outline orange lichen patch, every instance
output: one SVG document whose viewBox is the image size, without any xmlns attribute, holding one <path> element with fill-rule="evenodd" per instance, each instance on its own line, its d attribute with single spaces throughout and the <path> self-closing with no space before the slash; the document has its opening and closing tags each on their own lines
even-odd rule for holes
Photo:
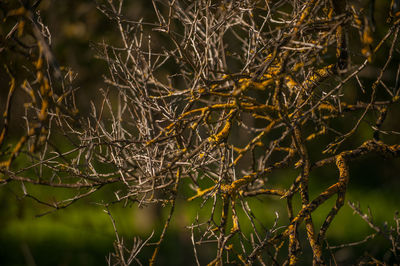
<svg viewBox="0 0 400 266">
<path fill-rule="evenodd" d="M 242 190 L 241 189 L 240 194 L 242 194 L 246 196 L 253 196 L 265 194 L 268 195 L 272 195 L 281 196 L 281 197 L 285 195 L 285 191 L 276 189 L 259 189 L 259 190 L 248 192 L 246 192 Z"/>
<path fill-rule="evenodd" d="M 239 95 L 243 92 L 247 90 L 249 87 L 251 83 L 251 79 L 241 79 L 240 78 L 239 83 L 240 86 L 233 91 L 232 96 L 236 96 L 235 97 Z"/>
<path fill-rule="evenodd" d="M 274 56 L 272 55 L 274 54 L 270 53 L 265 57 L 264 62 L 266 62 L 272 58 Z"/>
<path fill-rule="evenodd" d="M 203 190 L 199 189 L 201 188 L 197 189 L 197 194 L 193 196 L 188 199 L 187 200 L 187 201 L 191 201 L 199 197 L 201 197 L 207 193 L 213 190 L 214 188 L 215 190 L 215 186 L 213 186 L 208 188 Z"/>
<path fill-rule="evenodd" d="M 23 136 L 16 145 L 12 151 L 10 156 L 9 159 L 3 162 L 0 162 L 0 168 L 4 167 L 7 169 L 9 168 L 12 162 L 15 158 L 16 156 L 20 151 L 23 146 L 27 140 L 28 138 L 25 136 Z"/>
<path fill-rule="evenodd" d="M 237 256 L 239 260 L 244 264 L 242 265 L 247 265 L 245 266 L 249 265 L 251 265 L 247 263 L 241 254 L 238 254 Z"/>
<path fill-rule="evenodd" d="M 371 45 L 373 42 L 373 40 L 372 31 L 367 19 L 365 19 L 365 23 L 361 37 L 361 41 L 363 44 L 363 49 L 362 47 L 361 52 L 367 58 L 370 63 L 372 61 L 372 57 L 373 51 L 372 53 Z"/>
<path fill-rule="evenodd" d="M 337 47 L 336 52 L 336 57 L 340 57 L 343 40 L 344 38 L 343 33 L 343 29 L 342 25 L 339 25 L 336 30 Z"/>
<path fill-rule="evenodd" d="M 331 74 L 331 70 L 335 67 L 333 66 L 335 65 L 331 64 L 317 70 L 314 75 L 310 77 L 310 79 L 315 80 L 326 77 L 330 74 Z"/>
<path fill-rule="evenodd" d="M 198 90 L 198 91 L 200 94 L 206 92 L 206 89 L 204 87 L 200 87 Z"/>
<path fill-rule="evenodd" d="M 231 93 L 226 93 L 220 92 L 210 91 L 209 94 L 222 97 L 230 97 L 231 95 Z"/>
<path fill-rule="evenodd" d="M 231 121 L 227 120 L 222 130 L 216 134 L 209 137 L 209 141 L 212 142 L 218 143 L 227 137 L 230 131 L 232 125 Z"/>
<path fill-rule="evenodd" d="M 296 229 L 296 228 L 292 223 L 290 226 L 289 224 L 288 230 L 287 228 L 289 239 L 289 265 L 293 265 L 297 264 L 298 258 L 298 257 L 295 253 L 297 248 Z"/>
<path fill-rule="evenodd" d="M 223 197 L 228 198 L 228 196 L 232 197 L 234 199 L 236 195 L 239 191 L 239 189 L 245 185 L 249 184 L 254 178 L 256 174 L 252 173 L 253 174 L 247 175 L 235 181 L 230 184 L 220 184 L 219 189 L 219 190 L 222 194 Z M 199 189 L 197 190 L 197 194 L 189 198 L 188 201 L 191 201 L 199 197 L 201 197 L 207 193 L 217 188 L 218 184 L 203 190 Z"/>
<path fill-rule="evenodd" d="M 328 65 L 315 71 L 312 75 L 308 76 L 306 80 L 302 83 L 302 88 L 307 91 L 312 89 L 317 82 L 319 82 L 325 78 L 332 74 L 332 71 L 334 67 L 334 64 L 329 64 L 331 65 Z"/>
<path fill-rule="evenodd" d="M 5 138 L 6 132 L 6 128 L 4 127 L 1 132 L 0 137 L 0 144 L 2 144 Z"/>
<path fill-rule="evenodd" d="M 235 112 L 236 114 L 236 109 L 232 109 L 228 114 L 228 118 L 225 123 L 224 127 L 216 134 L 209 137 L 208 140 L 213 143 L 219 143 L 223 140 L 227 138 L 230 132 L 230 131 L 232 124 L 232 119 Z"/>
<path fill-rule="evenodd" d="M 306 141 L 308 141 L 312 140 L 318 136 L 326 134 L 327 131 L 325 126 L 323 126 L 321 130 L 315 133 L 310 134 L 306 139 Z"/>
<path fill-rule="evenodd" d="M 338 186 L 340 189 L 344 188 L 347 184 L 349 180 L 349 172 L 348 167 L 345 160 L 344 156 L 341 154 L 339 154 L 336 158 L 336 165 L 339 171 L 339 179 Z"/>
<path fill-rule="evenodd" d="M 293 153 L 295 150 L 293 148 L 287 147 L 275 147 L 274 150 L 277 151 L 282 151 L 290 153 Z"/>
<path fill-rule="evenodd" d="M 37 60 L 34 64 L 35 64 L 36 69 L 41 69 L 43 65 L 42 51 L 41 51 L 42 49 L 40 45 L 39 47 L 40 49 L 39 48 L 40 54 Z"/>
<path fill-rule="evenodd" d="M 166 131 L 168 131 L 176 125 L 176 122 L 173 122 L 171 123 L 166 127 L 165 128 Z"/>
<path fill-rule="evenodd" d="M 232 215 L 232 222 L 233 224 L 231 229 L 231 233 L 234 233 L 239 231 L 239 224 L 238 217 L 236 215 Z"/>
<path fill-rule="evenodd" d="M 372 30 L 371 29 L 369 25 L 367 25 L 369 24 L 365 25 L 362 36 L 362 40 L 363 44 L 367 45 L 371 45 L 373 42 Z"/>
<path fill-rule="evenodd" d="M 371 47 L 366 46 L 361 49 L 361 52 L 366 58 L 367 56 L 368 62 L 372 62 L 372 52 L 370 48 Z"/>
<path fill-rule="evenodd" d="M 233 101 L 232 103 L 228 103 L 216 104 L 209 106 L 204 107 L 191 110 L 186 112 L 179 116 L 178 120 L 179 120 L 189 115 L 200 112 L 203 113 L 206 111 L 210 111 L 224 109 L 231 109 L 236 107 L 236 105 Z"/>
<path fill-rule="evenodd" d="M 322 103 L 318 105 L 318 110 L 326 110 L 330 112 L 335 112 L 337 111 L 337 107 L 336 109 L 332 104 L 328 103 Z"/>
<path fill-rule="evenodd" d="M 146 142 L 145 145 L 148 146 L 150 145 L 156 141 L 156 138 L 152 139 Z"/>
<path fill-rule="evenodd" d="M 56 103 L 59 104 L 62 102 L 69 93 L 70 92 L 66 92 L 64 93 L 58 97 Z"/>
<path fill-rule="evenodd" d="M 268 74 L 267 72 L 266 77 L 271 78 L 277 78 L 280 73 L 281 73 L 283 65 L 276 59 L 274 62 L 274 65 L 270 66 L 268 69 Z"/>
<path fill-rule="evenodd" d="M 302 68 L 303 66 L 304 68 L 304 63 L 303 62 L 299 62 L 295 64 L 292 69 L 295 73 L 296 72 Z"/>
<path fill-rule="evenodd" d="M 235 147 L 233 146 L 234 151 L 235 151 L 239 153 L 245 150 L 242 148 Z"/>
<path fill-rule="evenodd" d="M 255 173 L 251 173 L 253 174 L 246 175 L 239 179 L 233 182 L 232 183 L 229 188 L 229 190 L 230 194 L 235 193 L 243 186 L 248 184 L 253 180 L 256 175 Z"/>
<path fill-rule="evenodd" d="M 42 107 L 40 113 L 38 117 L 40 121 L 44 121 L 47 117 L 47 111 L 49 104 L 49 102 L 45 99 L 43 99 L 42 103 Z"/>
<path fill-rule="evenodd" d="M 193 130 L 197 128 L 198 127 L 198 123 L 196 121 L 194 124 L 193 122 L 190 126 L 191 129 Z"/>
<path fill-rule="evenodd" d="M 356 10 L 358 9 L 353 5 L 351 5 L 351 9 L 353 17 L 353 20 L 358 27 L 361 28 L 363 23 L 359 15 Z"/>
<path fill-rule="evenodd" d="M 255 105 L 252 103 L 240 102 L 239 104 L 240 108 L 246 111 L 262 111 L 273 112 L 278 111 L 278 107 L 270 105 L 261 104 L 257 105 Z"/>
<path fill-rule="evenodd" d="M 315 4 L 315 1 L 317 0 L 311 0 L 309 1 L 308 1 L 307 5 L 304 9 L 298 21 L 297 21 L 295 26 L 293 30 L 294 34 L 297 34 L 300 27 L 303 23 L 304 21 L 309 15 Z"/>
<path fill-rule="evenodd" d="M 255 86 L 253 87 L 259 90 L 265 90 L 266 87 L 273 84 L 274 83 L 274 79 L 270 78 L 263 81 L 259 82 L 252 82 L 251 85 Z"/>
<path fill-rule="evenodd" d="M 291 90 L 297 86 L 298 86 L 298 83 L 296 81 L 295 82 L 291 76 L 287 75 L 286 77 L 285 75 L 285 83 L 287 87 Z"/>
<path fill-rule="evenodd" d="M 261 115 L 254 113 L 250 114 L 253 115 L 251 116 L 258 119 L 262 119 L 267 121 L 272 122 L 274 119 L 267 115 Z"/>
<path fill-rule="evenodd" d="M 238 81 L 239 82 L 239 86 L 233 91 L 232 96 L 237 96 L 246 91 L 249 89 L 254 89 L 264 91 L 268 86 L 273 85 L 275 81 L 272 74 L 266 74 L 263 76 L 266 80 L 258 81 L 254 81 L 250 78 L 243 78 Z"/>
<path fill-rule="evenodd" d="M 43 83 L 41 87 L 41 92 L 43 89 L 43 95 L 50 96 L 52 96 L 52 92 L 50 88 L 49 82 L 47 78 L 46 77 L 43 81 Z"/>
<path fill-rule="evenodd" d="M 301 158 L 300 160 L 299 160 L 294 164 L 294 168 L 298 168 L 302 166 L 303 166 L 304 162 Z"/>
<path fill-rule="evenodd" d="M 38 71 L 36 75 L 36 82 L 41 82 L 41 81 L 43 77 L 43 73 L 40 71 Z"/>
</svg>

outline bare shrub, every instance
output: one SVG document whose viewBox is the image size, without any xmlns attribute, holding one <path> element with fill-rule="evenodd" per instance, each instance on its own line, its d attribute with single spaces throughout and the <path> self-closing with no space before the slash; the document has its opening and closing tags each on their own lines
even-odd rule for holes
<svg viewBox="0 0 400 266">
<path fill-rule="evenodd" d="M 74 98 L 73 71 L 59 67 L 51 49 L 51 36 L 35 6 L 7 7 L 6 18 L 10 26 L 8 33 L 2 40 L 4 52 L 25 55 L 25 67 L 6 67 L 10 82 L 8 98 L 4 107 L 3 126 L 0 139 L 2 161 L 0 165 L 1 183 L 19 182 L 24 194 L 53 209 L 64 208 L 106 186 L 116 184 L 113 199 L 102 203 L 112 219 L 117 239 L 115 252 L 109 259 L 109 264 L 126 265 L 135 262 L 141 249 L 149 245 L 154 250 L 148 262 L 154 264 L 171 220 L 183 186 L 193 189 L 193 196 L 188 198 L 201 208 L 211 201 L 207 217 L 193 217 L 193 223 L 187 225 L 191 232 L 195 261 L 199 264 L 198 250 L 205 245 L 214 244 L 215 256 L 209 262 L 218 266 L 225 263 L 296 264 L 302 257 L 305 241 L 311 247 L 314 265 L 336 261 L 327 244 L 326 233 L 336 215 L 344 204 L 351 162 L 373 153 L 391 159 L 400 155 L 396 125 L 393 121 L 386 122 L 386 117 L 398 115 L 400 73 L 398 39 L 400 26 L 398 1 L 393 1 L 380 16 L 388 20 L 377 23 L 384 35 L 374 34 L 374 5 L 363 7 L 359 4 L 336 0 L 330 1 L 189 1 L 177 0 L 152 2 L 157 21 L 132 20 L 124 14 L 123 0 L 99 3 L 99 9 L 116 27 L 120 34 L 121 45 L 99 44 L 95 46 L 98 56 L 108 63 L 109 73 L 105 79 L 106 89 L 100 89 L 104 99 L 99 104 L 91 103 L 91 115 L 79 114 Z M 134 203 L 140 206 L 159 205 L 170 209 L 158 240 L 154 243 L 137 239 L 130 251 L 124 246 L 107 206 L 118 203 Z M 262 219 L 255 214 L 249 204 L 249 199 L 260 195 L 269 195 L 280 200 L 287 207 L 287 217 L 278 217 L 272 226 L 264 227 Z M 24 108 L 25 132 L 16 143 L 7 141 L 13 95 L 18 88 L 27 94 Z M 44 202 L 27 190 L 26 183 L 55 187 L 71 188 L 75 196 L 56 202 Z M 310 198 L 309 181 L 315 170 L 333 164 L 337 169 L 337 181 Z M 312 219 L 313 212 L 330 198 L 337 198 L 320 227 Z M 398 260 L 398 224 L 396 230 L 391 230 L 388 239 L 393 242 L 392 259 Z M 286 169 L 292 169 L 288 172 L 271 182 L 270 177 Z M 13 71 L 23 71 L 21 82 L 17 83 Z M 352 205 L 363 218 L 362 211 Z M 382 229 L 371 227 L 379 233 Z M 250 232 L 243 230 L 246 225 Z"/>
</svg>

